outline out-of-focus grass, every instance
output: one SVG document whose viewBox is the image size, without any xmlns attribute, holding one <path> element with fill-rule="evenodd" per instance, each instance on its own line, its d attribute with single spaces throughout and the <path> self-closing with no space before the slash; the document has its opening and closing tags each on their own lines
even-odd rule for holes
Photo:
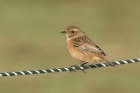
<svg viewBox="0 0 140 93">
<path fill-rule="evenodd" d="M 98 1 L 94 0 L 88 1 L 63 1 L 65 0 L 57 1 L 47 1 L 43 0 L 37 1 L 38 0 L 31 1 L 23 0 L 25 1 L 13 0 L 15 1 L 5 0 L 7 1 L 1 0 L 0 3 L 0 72 L 11 71 L 38 69 L 48 68 L 63 67 L 70 66 L 79 62 L 71 58 L 67 52 L 65 44 L 66 40 L 65 36 L 59 33 L 67 26 L 72 25 L 77 26 L 84 30 L 89 37 L 107 53 L 107 59 L 111 61 L 125 59 L 140 57 L 140 45 L 139 41 L 140 27 L 140 1 L 138 0 L 133 1 L 129 0 L 127 2 L 124 0 L 119 1 L 117 0 L 105 0 Z M 140 83 L 139 76 L 140 78 L 139 70 L 140 66 L 138 62 L 137 64 L 118 66 L 114 69 L 108 68 L 95 69 L 87 70 L 86 74 L 79 71 L 73 74 L 68 73 L 59 73 L 39 75 L 24 76 L 10 77 L 0 78 L 0 89 L 1 93 L 46 93 L 44 92 L 51 93 L 87 93 L 91 92 L 106 93 L 121 93 L 119 92 L 128 93 L 139 93 L 140 91 L 139 87 Z"/>
</svg>

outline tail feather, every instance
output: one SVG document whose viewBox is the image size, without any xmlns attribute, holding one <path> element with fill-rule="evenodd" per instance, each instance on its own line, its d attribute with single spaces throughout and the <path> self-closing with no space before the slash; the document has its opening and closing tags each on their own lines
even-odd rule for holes
<svg viewBox="0 0 140 93">
<path fill-rule="evenodd" d="M 106 64 L 113 68 L 116 66 L 110 62 L 106 60 L 105 62 L 108 63 Z"/>
</svg>

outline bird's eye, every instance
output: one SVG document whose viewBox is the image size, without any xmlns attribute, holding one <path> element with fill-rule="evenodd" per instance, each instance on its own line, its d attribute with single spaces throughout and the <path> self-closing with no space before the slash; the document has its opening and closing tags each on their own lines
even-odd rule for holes
<svg viewBox="0 0 140 93">
<path fill-rule="evenodd" d="M 71 33 L 75 33 L 74 29 L 73 31 L 72 29 Z"/>
</svg>

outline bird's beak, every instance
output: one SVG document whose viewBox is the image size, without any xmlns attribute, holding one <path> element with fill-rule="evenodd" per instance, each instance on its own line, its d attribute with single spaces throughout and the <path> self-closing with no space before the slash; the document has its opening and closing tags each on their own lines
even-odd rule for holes
<svg viewBox="0 0 140 93">
<path fill-rule="evenodd" d="M 61 33 L 66 34 L 66 31 L 61 31 Z"/>
</svg>

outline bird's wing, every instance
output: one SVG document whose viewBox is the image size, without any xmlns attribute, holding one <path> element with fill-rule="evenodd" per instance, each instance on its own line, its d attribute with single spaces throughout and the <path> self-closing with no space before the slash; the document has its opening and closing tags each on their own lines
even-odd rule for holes
<svg viewBox="0 0 140 93">
<path fill-rule="evenodd" d="M 87 44 L 85 44 L 78 47 L 81 51 L 82 50 L 96 53 L 100 53 L 104 55 L 105 56 L 107 55 L 97 46 L 98 45 L 94 46 Z"/>
<path fill-rule="evenodd" d="M 96 53 L 100 53 L 104 55 L 105 57 L 106 55 L 95 43 L 90 40 L 90 38 L 88 38 L 85 34 L 85 36 L 73 39 L 73 45 L 81 50 L 92 52 Z"/>
</svg>

